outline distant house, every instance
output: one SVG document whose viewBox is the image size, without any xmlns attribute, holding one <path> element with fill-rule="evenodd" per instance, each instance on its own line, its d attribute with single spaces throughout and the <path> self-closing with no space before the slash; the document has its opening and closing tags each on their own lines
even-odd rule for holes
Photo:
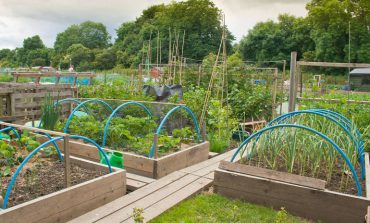
<svg viewBox="0 0 370 223">
<path fill-rule="evenodd" d="M 356 68 L 350 72 L 350 81 L 351 89 L 361 91 L 370 91 L 370 68 Z"/>
</svg>

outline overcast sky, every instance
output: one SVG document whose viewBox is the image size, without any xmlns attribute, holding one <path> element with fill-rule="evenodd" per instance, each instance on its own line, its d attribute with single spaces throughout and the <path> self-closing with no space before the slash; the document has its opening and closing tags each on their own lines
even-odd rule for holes
<svg viewBox="0 0 370 223">
<path fill-rule="evenodd" d="M 153 4 L 168 3 L 171 1 L 169 0 L 69 0 L 0 0 L 0 48 L 13 48 L 22 46 L 23 39 L 35 35 L 40 35 L 45 44 L 49 47 L 53 46 L 57 33 L 64 31 L 68 26 L 88 20 L 97 22 L 101 22 L 106 25 L 114 41 L 115 35 L 115 30 L 124 22 L 130 21 L 134 20 L 141 15 L 142 10 Z M 276 20 L 278 15 L 282 13 L 287 13 L 298 16 L 306 16 L 305 6 L 308 0 L 213 0 L 218 7 L 226 14 L 226 24 L 239 41 L 257 22 L 264 21 L 269 19 Z"/>
</svg>

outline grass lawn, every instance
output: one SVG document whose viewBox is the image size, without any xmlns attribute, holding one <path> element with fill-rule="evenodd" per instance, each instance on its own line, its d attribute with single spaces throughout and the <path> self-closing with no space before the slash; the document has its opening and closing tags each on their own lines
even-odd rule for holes
<svg viewBox="0 0 370 223">
<path fill-rule="evenodd" d="M 168 222 L 175 223 L 175 222 L 182 223 L 195 223 L 216 222 L 229 223 L 233 222 L 270 223 L 288 223 L 309 222 L 306 220 L 286 214 L 286 211 L 276 211 L 271 208 L 255 205 L 237 200 L 232 200 L 217 194 L 207 194 L 205 193 L 189 199 L 177 205 L 158 217 L 149 222 L 156 223 Z"/>
</svg>

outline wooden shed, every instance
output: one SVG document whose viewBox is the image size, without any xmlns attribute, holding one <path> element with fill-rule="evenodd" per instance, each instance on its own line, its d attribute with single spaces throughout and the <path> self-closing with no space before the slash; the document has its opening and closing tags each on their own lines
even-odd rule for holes
<svg viewBox="0 0 370 223">
<path fill-rule="evenodd" d="M 361 91 L 370 91 L 370 68 L 356 68 L 350 72 L 350 81 L 351 89 Z"/>
</svg>

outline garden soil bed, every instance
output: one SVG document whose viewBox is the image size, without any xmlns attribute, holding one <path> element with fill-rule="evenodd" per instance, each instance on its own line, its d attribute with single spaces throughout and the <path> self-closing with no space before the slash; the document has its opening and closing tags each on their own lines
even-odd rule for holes
<svg viewBox="0 0 370 223">
<path fill-rule="evenodd" d="M 127 152 L 123 152 L 124 167 L 127 172 L 151 178 L 158 179 L 173 172 L 198 163 L 207 160 L 209 155 L 209 143 L 206 141 L 198 144 L 188 145 L 180 150 L 171 154 L 157 158 L 157 159 L 152 158 Z M 70 154 L 74 156 L 96 162 L 100 162 L 100 158 L 98 150 L 96 147 L 90 144 L 86 144 L 78 141 L 70 140 Z M 63 140 L 57 142 L 62 152 L 63 150 Z M 41 137 L 38 139 L 42 142 L 47 141 L 46 137 Z M 104 148 L 105 151 L 114 151 L 109 149 Z"/>
<path fill-rule="evenodd" d="M 344 222 L 363 222 L 368 206 L 370 206 L 370 199 L 366 197 L 332 191 L 333 185 L 338 179 L 333 177 L 332 182 L 326 186 L 324 180 L 263 168 L 263 166 L 257 167 L 236 162 L 221 161 L 219 168 L 215 171 L 214 182 L 214 191 L 225 196 L 271 207 L 278 210 L 283 206 L 289 212 L 295 215 L 321 222 Z M 366 174 L 368 174 L 370 169 L 369 162 L 365 162 Z M 364 183 L 368 186 L 368 178 Z M 345 192 L 353 192 L 351 189 Z M 364 156 L 368 159 L 368 155 Z"/>
<path fill-rule="evenodd" d="M 0 211 L 0 223 L 19 223 L 28 222 L 43 223 L 66 222 L 125 195 L 126 191 L 126 171 L 121 169 L 113 168 L 113 172 L 109 173 L 107 166 L 72 156 L 70 156 L 71 166 L 71 176 L 72 186 L 65 188 L 64 184 L 65 180 L 64 175 L 64 165 L 60 161 L 43 159 L 39 161 L 35 161 L 31 164 L 24 167 L 17 180 L 10 197 L 10 207 Z M 8 184 L 9 178 L 4 183 Z"/>
<path fill-rule="evenodd" d="M 61 190 L 65 188 L 64 164 L 58 160 L 47 158 L 45 158 L 37 162 L 31 164 L 20 173 L 13 187 L 13 189 L 10 195 L 7 207 L 11 207 L 48 194 Z M 75 164 L 71 164 L 71 182 L 72 186 L 104 175 L 108 173 L 107 171 L 100 171 L 83 168 Z M 5 191 L 11 178 L 12 177 L 3 177 L 1 180 L 2 190 Z"/>
</svg>

